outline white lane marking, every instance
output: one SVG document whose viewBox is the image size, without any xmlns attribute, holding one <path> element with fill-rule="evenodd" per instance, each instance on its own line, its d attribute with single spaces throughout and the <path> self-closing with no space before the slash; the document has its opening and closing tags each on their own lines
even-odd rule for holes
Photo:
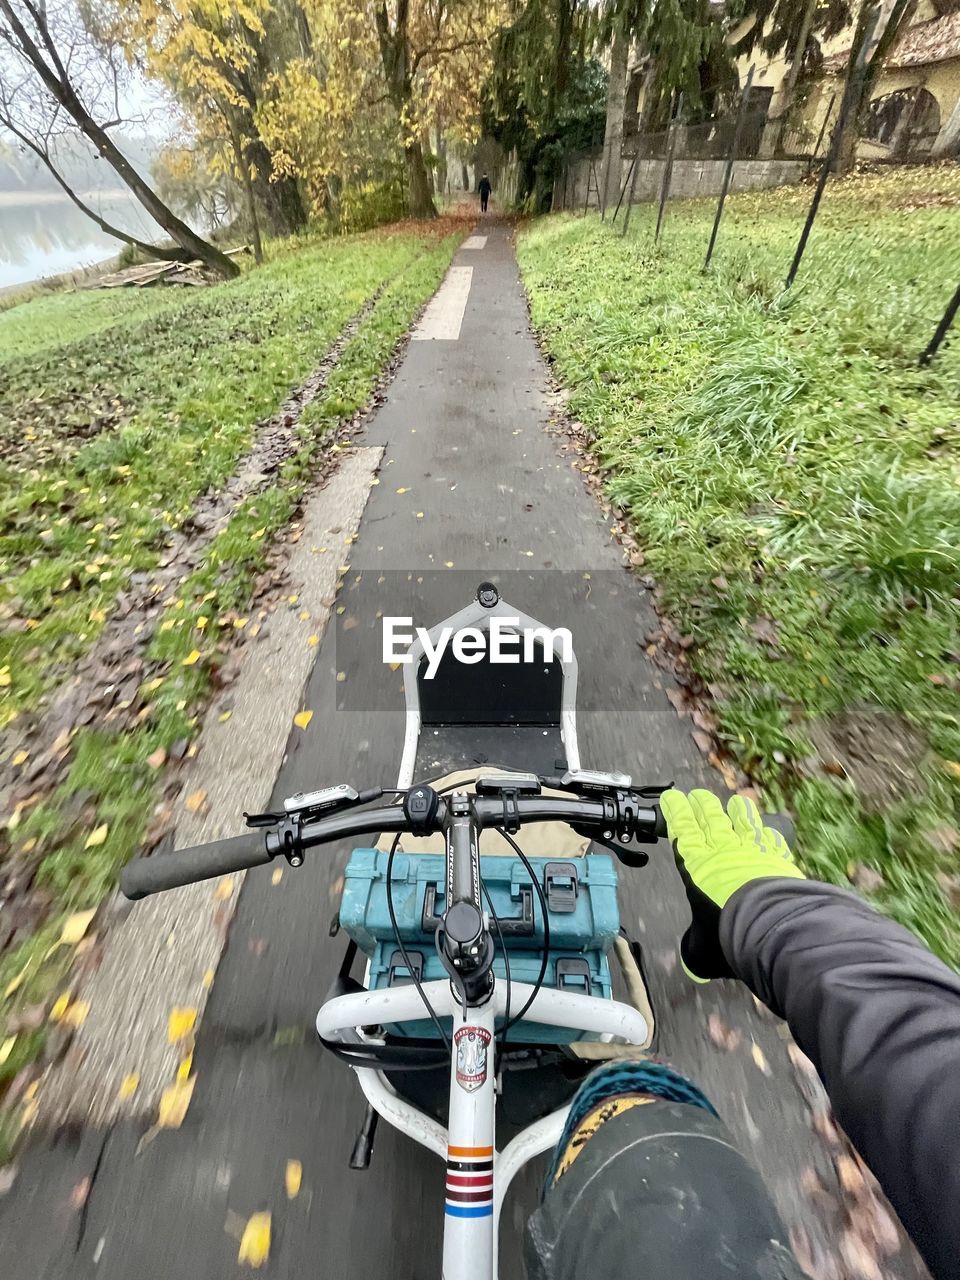
<svg viewBox="0 0 960 1280">
<path fill-rule="evenodd" d="M 471 235 L 465 239 L 461 247 L 463 250 L 483 250 L 487 241 L 487 237 L 483 235 Z"/>
<path fill-rule="evenodd" d="M 472 279 L 473 268 L 469 266 L 455 266 L 450 268 L 441 286 L 429 304 L 412 336 L 413 341 L 444 340 L 458 340 Z"/>
</svg>

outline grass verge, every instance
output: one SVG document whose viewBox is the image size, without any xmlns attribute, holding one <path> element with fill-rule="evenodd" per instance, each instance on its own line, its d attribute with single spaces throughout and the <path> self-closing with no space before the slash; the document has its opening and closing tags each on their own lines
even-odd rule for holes
<svg viewBox="0 0 960 1280">
<path fill-rule="evenodd" d="M 953 965 L 960 964 L 960 880 L 956 873 L 960 795 L 960 484 L 960 336 L 925 370 L 916 364 L 960 276 L 960 172 L 947 166 L 858 177 L 830 185 L 794 289 L 782 285 L 811 195 L 805 186 L 739 196 L 729 201 L 713 266 L 701 272 L 715 202 L 671 202 L 660 246 L 653 245 L 654 209 L 639 207 L 626 238 L 592 216 L 543 218 L 522 234 L 519 251 L 534 323 L 572 396 L 569 411 L 585 426 L 610 499 L 628 515 L 660 588 L 661 604 L 693 642 L 692 661 L 716 698 L 721 737 L 775 807 L 788 802 L 797 816 L 800 851 L 811 873 L 840 883 L 853 880 Z"/>
<path fill-rule="evenodd" d="M 363 271 L 391 272 L 392 278 L 343 352 L 324 389 L 299 419 L 299 449 L 282 467 L 273 486 L 240 503 L 223 532 L 209 543 L 200 563 L 179 586 L 149 644 L 148 673 L 137 694 L 137 728 L 118 733 L 105 724 L 80 727 L 71 738 L 71 768 L 64 782 L 6 831 L 11 856 L 36 863 L 36 881 L 50 897 L 50 908 L 24 939 L 0 956 L 0 1053 L 0 1097 L 18 1080 L 17 1101 L 23 1099 L 23 1081 L 43 1052 L 48 1028 L 36 1015 L 63 986 L 73 948 L 58 944 L 64 922 L 72 912 L 91 909 L 113 888 L 118 870 L 140 846 L 163 789 L 156 763 L 175 743 L 192 740 L 236 629 L 252 606 L 256 577 L 267 566 L 275 536 L 289 524 L 323 449 L 350 447 L 328 443 L 329 435 L 361 409 L 416 313 L 438 285 L 461 236 L 403 236 L 392 246 L 387 236 L 357 240 L 352 254 L 367 260 Z M 314 268 L 287 254 L 282 261 L 302 275 L 305 292 L 312 269 L 321 287 L 331 251 L 326 245 L 319 255 L 304 253 Z M 333 334 L 325 331 L 297 374 L 280 386 L 262 412 L 274 409 L 290 386 L 318 361 Z M 0 1165 L 18 1129 L 9 1111 L 5 1120 L 0 1112 Z M 345 270 L 343 319 L 360 307 Z M 78 800 L 91 821 L 76 822 Z M 91 824 L 104 838 L 91 846 Z M 300 348 L 287 332 L 287 352 Z M 344 261 L 361 270 L 353 255 Z"/>
</svg>

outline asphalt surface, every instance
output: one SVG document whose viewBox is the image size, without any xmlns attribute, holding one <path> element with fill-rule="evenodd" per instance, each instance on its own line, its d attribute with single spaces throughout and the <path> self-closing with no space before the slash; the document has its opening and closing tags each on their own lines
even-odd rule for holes
<svg viewBox="0 0 960 1280">
<path fill-rule="evenodd" d="M 196 1091 L 184 1125 L 142 1141 L 148 1118 L 40 1142 L 21 1158 L 17 1183 L 0 1202 L 0 1247 L 4 1280 L 193 1280 L 237 1276 L 239 1230 L 253 1212 L 271 1210 L 274 1234 L 266 1274 L 273 1277 L 438 1277 L 444 1186 L 439 1162 L 381 1124 L 370 1171 L 353 1174 L 346 1166 L 364 1108 L 351 1072 L 313 1044 L 312 1023 L 341 956 L 343 941 L 328 938 L 346 849 L 313 854 L 303 869 L 273 884 L 269 870 L 248 874 L 198 1038 Z M 458 340 L 413 342 L 364 442 L 386 449 L 352 552 L 341 618 L 349 614 L 351 580 L 375 570 L 401 571 L 427 625 L 463 606 L 481 578 L 512 569 L 512 603 L 554 625 L 572 626 L 581 668 L 581 750 L 585 767 L 624 769 L 638 779 L 718 786 L 664 695 L 663 676 L 643 653 L 642 638 L 655 621 L 641 586 L 625 570 L 598 505 L 545 426 L 552 410 L 543 362 L 530 331 L 508 226 L 490 221 L 485 248 L 460 250 L 456 265 L 474 268 Z M 645 870 L 622 873 L 622 916 L 646 949 L 661 1055 L 699 1082 L 763 1173 L 786 1220 L 825 1240 L 797 1188 L 800 1171 L 813 1166 L 829 1188 L 836 1185 L 830 1164 L 813 1133 L 777 1024 L 736 983 L 690 986 L 675 965 L 676 940 L 686 923 L 685 903 L 668 850 L 660 847 Z M 303 699 L 315 714 L 308 732 L 293 731 L 274 797 L 339 781 L 392 784 L 403 734 L 398 675 L 382 665 L 364 676 L 343 628 L 327 629 Z M 502 1219 L 501 1276 L 520 1276 L 519 1232 L 537 1191 L 533 1172 L 515 1186 Z M 741 1032 L 738 1047 L 724 1051 L 706 1033 L 711 1011 Z M 287 1200 L 283 1172 L 288 1159 L 303 1163 L 302 1190 Z"/>
</svg>

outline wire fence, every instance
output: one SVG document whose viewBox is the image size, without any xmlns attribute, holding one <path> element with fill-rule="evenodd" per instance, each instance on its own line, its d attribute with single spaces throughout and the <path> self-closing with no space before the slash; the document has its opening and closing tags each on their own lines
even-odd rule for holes
<svg viewBox="0 0 960 1280">
<path fill-rule="evenodd" d="M 682 94 L 673 101 L 671 119 L 665 128 L 624 132 L 620 156 L 611 161 L 604 147 L 566 159 L 553 190 L 553 208 L 584 213 L 593 208 L 626 234 L 634 203 L 657 201 L 655 240 L 659 240 L 669 199 L 713 196 L 718 202 L 703 267 L 710 267 L 728 194 L 732 191 L 757 190 L 815 178 L 809 211 L 784 283 L 789 289 L 796 277 L 830 172 L 835 164 L 851 108 L 847 93 L 839 82 L 821 91 L 812 111 L 771 117 L 771 89 L 753 84 L 755 71 L 752 67 L 735 103 L 717 111 L 686 113 Z M 916 163 L 950 158 L 950 151 L 938 148 L 939 124 L 927 100 L 931 95 L 920 86 L 874 98 L 861 124 L 856 154 L 873 162 Z M 960 307 L 959 288 L 919 361 L 925 365 L 934 357 Z M 864 56 L 869 42 L 865 40 L 860 56 Z"/>
</svg>

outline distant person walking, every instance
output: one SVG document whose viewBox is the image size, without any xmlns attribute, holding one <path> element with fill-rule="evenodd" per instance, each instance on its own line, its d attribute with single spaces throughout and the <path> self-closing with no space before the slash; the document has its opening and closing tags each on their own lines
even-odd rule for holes
<svg viewBox="0 0 960 1280">
<path fill-rule="evenodd" d="M 478 189 L 480 199 L 481 213 L 485 214 L 488 209 L 488 203 L 492 188 L 490 181 L 486 173 L 483 173 Z"/>
</svg>

